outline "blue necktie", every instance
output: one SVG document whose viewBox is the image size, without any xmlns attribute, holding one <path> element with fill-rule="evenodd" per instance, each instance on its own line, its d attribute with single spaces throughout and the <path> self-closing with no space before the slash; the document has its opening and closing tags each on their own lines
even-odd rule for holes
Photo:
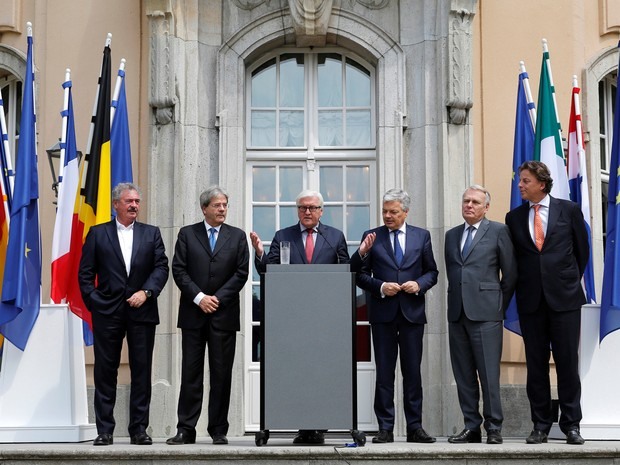
<svg viewBox="0 0 620 465">
<path fill-rule="evenodd" d="M 398 239 L 398 236 L 401 231 L 399 230 L 395 230 L 393 231 L 394 235 L 394 252 L 396 261 L 399 266 L 401 265 L 403 258 L 403 252 Z"/>
<path fill-rule="evenodd" d="M 210 246 L 212 251 L 214 251 L 216 243 L 216 235 L 217 231 L 215 228 L 211 228 L 209 229 L 210 235 Z"/>
<path fill-rule="evenodd" d="M 474 227 L 470 225 L 467 229 L 467 234 L 463 247 L 462 252 L 462 256 L 465 257 L 470 248 L 473 241 L 472 232 L 473 234 Z"/>
</svg>

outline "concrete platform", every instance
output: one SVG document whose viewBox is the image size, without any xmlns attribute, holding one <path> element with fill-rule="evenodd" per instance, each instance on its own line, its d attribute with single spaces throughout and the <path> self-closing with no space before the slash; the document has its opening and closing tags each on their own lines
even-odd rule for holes
<svg viewBox="0 0 620 465">
<path fill-rule="evenodd" d="M 160 464 L 164 465 L 209 463 L 236 464 L 268 464 L 318 465 L 345 464 L 368 465 L 380 462 L 393 464 L 408 463 L 431 465 L 440 460 L 442 464 L 475 465 L 508 464 L 515 465 L 552 464 L 566 465 L 585 464 L 620 464 L 620 441 L 588 441 L 584 446 L 571 446 L 562 441 L 551 440 L 548 444 L 536 445 L 526 445 L 523 438 L 508 438 L 503 445 L 474 444 L 470 445 L 455 445 L 447 443 L 447 438 L 439 438 L 435 444 L 412 444 L 405 442 L 405 438 L 397 438 L 393 444 L 372 444 L 369 440 L 366 446 L 354 448 L 344 447 L 345 442 L 351 442 L 350 437 L 328 437 L 324 446 L 292 446 L 292 436 L 272 436 L 264 447 L 256 447 L 253 436 L 229 438 L 230 444 L 226 446 L 213 446 L 209 438 L 199 438 L 197 444 L 180 446 L 167 446 L 164 438 L 157 438 L 152 446 L 131 446 L 127 438 L 117 438 L 112 446 L 94 447 L 91 442 L 67 444 L 1 444 L 0 449 L 0 465 L 22 464 L 37 465 L 68 464 L 73 465 L 118 464 Z"/>
</svg>

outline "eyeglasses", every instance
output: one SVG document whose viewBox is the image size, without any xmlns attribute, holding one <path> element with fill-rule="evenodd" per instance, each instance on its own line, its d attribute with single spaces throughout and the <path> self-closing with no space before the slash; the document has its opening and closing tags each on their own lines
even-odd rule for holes
<svg viewBox="0 0 620 465">
<path fill-rule="evenodd" d="M 297 206 L 298 210 L 301 212 L 309 211 L 312 213 L 316 212 L 316 211 L 321 209 L 323 207 L 317 206 Z"/>
<path fill-rule="evenodd" d="M 223 208 L 226 209 L 228 208 L 228 204 L 226 203 L 217 203 L 213 204 L 209 204 L 209 208 L 210 207 L 217 209 Z"/>
</svg>

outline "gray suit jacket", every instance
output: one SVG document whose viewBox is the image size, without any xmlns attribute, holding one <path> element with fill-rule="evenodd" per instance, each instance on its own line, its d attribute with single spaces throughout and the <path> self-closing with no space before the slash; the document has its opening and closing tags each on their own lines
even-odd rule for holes
<svg viewBox="0 0 620 465">
<path fill-rule="evenodd" d="M 471 246 L 465 258 L 461 253 L 461 241 L 464 228 L 463 224 L 448 231 L 445 237 L 445 260 L 448 279 L 448 320 L 453 322 L 458 321 L 462 309 L 471 321 L 501 321 L 514 291 L 517 280 L 517 266 L 509 230 L 506 225 L 484 218 L 475 235 Z"/>
</svg>

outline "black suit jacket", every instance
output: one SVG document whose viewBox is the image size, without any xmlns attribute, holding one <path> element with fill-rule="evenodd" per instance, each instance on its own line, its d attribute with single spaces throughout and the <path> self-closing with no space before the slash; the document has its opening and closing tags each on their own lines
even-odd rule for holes
<svg viewBox="0 0 620 465">
<path fill-rule="evenodd" d="M 319 222 L 318 229 L 319 233 L 314 236 L 315 246 L 312 260 L 312 264 L 345 264 L 349 263 L 349 255 L 345 237 L 342 231 Z M 299 223 L 295 223 L 297 224 L 278 230 L 272 240 L 268 255 L 266 252 L 261 258 L 255 257 L 255 267 L 261 273 L 265 272 L 267 264 L 280 264 L 280 241 L 287 241 L 291 243 L 290 260 L 290 264 L 307 264 L 301 229 Z"/>
<path fill-rule="evenodd" d="M 542 250 L 538 251 L 529 231 L 529 203 L 524 204 L 507 213 L 506 222 L 511 232 L 518 265 L 518 282 L 516 292 L 516 298 L 519 313 L 530 313 L 536 311 L 543 294 L 550 308 L 556 311 L 566 311 L 579 309 L 586 301 L 581 281 L 589 256 L 589 246 L 587 232 L 581 210 L 576 203 L 551 197 L 550 200 L 547 230 Z"/>
<path fill-rule="evenodd" d="M 217 238 L 215 250 L 211 251 L 207 232 L 204 221 L 181 228 L 179 232 L 172 264 L 173 277 L 181 292 L 178 320 L 178 328 L 197 328 L 203 325 L 208 318 L 212 319 L 213 325 L 220 330 L 236 331 L 240 330 L 240 299 L 239 294 L 247 281 L 249 273 L 249 250 L 245 233 L 240 229 L 223 223 Z M 217 297 L 220 303 L 217 311 L 211 314 L 206 314 L 193 301 L 199 292 Z"/>
<path fill-rule="evenodd" d="M 137 291 L 145 289 L 151 290 L 153 295 L 140 307 L 131 310 L 128 315 L 133 321 L 159 324 L 157 298 L 168 279 L 168 261 L 159 228 L 139 222 L 134 223 L 132 256 L 129 277 L 127 273 L 119 241 L 115 219 L 109 222 L 91 227 L 82 250 L 78 279 L 83 299 L 89 311 L 104 314 L 110 314 L 128 305 L 125 300 Z"/>
</svg>

